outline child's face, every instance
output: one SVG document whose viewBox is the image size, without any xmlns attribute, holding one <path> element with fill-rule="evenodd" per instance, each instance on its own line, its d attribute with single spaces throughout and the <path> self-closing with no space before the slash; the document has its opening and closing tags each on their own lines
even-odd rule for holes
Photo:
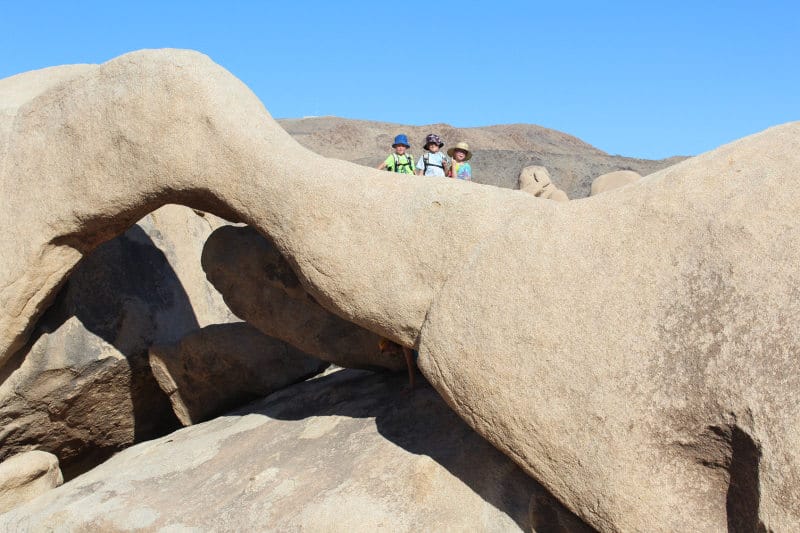
<svg viewBox="0 0 800 533">
<path fill-rule="evenodd" d="M 466 158 L 466 152 L 460 149 L 455 149 L 453 153 L 453 156 L 455 160 L 461 162 L 465 160 Z"/>
<path fill-rule="evenodd" d="M 427 150 L 434 153 L 438 152 L 440 148 L 437 143 L 429 143 L 427 147 Z"/>
<path fill-rule="evenodd" d="M 399 145 L 399 144 L 395 146 L 395 150 L 398 155 L 402 155 L 404 154 L 406 150 L 406 146 L 404 145 Z"/>
</svg>

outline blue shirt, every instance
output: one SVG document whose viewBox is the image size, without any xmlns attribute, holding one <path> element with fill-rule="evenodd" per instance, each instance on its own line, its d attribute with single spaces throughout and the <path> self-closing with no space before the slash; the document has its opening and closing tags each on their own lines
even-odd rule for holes
<svg viewBox="0 0 800 533">
<path fill-rule="evenodd" d="M 445 166 L 443 162 L 447 160 L 446 156 L 440 152 L 427 152 L 424 157 L 420 157 L 416 167 L 419 170 L 424 170 L 424 176 L 439 176 L 444 177 L 445 175 L 443 167 Z M 424 160 L 426 155 L 428 158 L 428 165 L 426 170 Z"/>
</svg>

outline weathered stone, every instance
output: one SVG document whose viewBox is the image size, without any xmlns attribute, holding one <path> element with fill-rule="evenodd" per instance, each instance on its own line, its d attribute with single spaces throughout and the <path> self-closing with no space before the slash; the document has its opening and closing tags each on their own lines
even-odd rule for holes
<svg viewBox="0 0 800 533">
<path fill-rule="evenodd" d="M 164 206 L 147 216 L 119 237 L 100 246 L 77 267 L 46 316 L 39 322 L 35 337 L 17 357 L 18 368 L 8 365 L 0 383 L 0 459 L 34 448 L 56 453 L 67 476 L 84 470 L 134 442 L 163 435 L 178 425 L 168 401 L 156 384 L 147 361 L 147 349 L 154 342 L 173 342 L 204 324 L 237 320 L 206 279 L 199 262 L 203 242 L 211 231 L 225 222 L 210 215 L 200 216 L 185 206 Z"/>
<path fill-rule="evenodd" d="M 233 323 L 206 327 L 185 337 L 178 343 L 151 347 L 149 354 L 150 367 L 160 387 L 169 397 L 175 414 L 184 426 L 209 419 L 231 409 L 307 378 L 324 370 L 327 364 L 302 352 L 283 342 L 264 335 L 250 325 L 243 323 Z"/>
<path fill-rule="evenodd" d="M 569 199 L 565 193 L 557 188 L 552 182 L 549 173 L 545 167 L 539 166 L 529 166 L 524 168 L 520 171 L 518 185 L 519 190 L 526 192 L 538 198 L 549 199 L 560 202 L 568 201 Z"/>
<path fill-rule="evenodd" d="M 530 531 L 529 502 L 531 494 L 548 499 L 542 488 L 459 419 L 425 382 L 409 395 L 402 375 L 379 375 L 353 370 L 344 370 L 285 389 L 242 410 L 124 450 L 102 465 L 37 500 L 0 517 L 0 530 L 13 531 L 21 525 L 32 530 L 59 528 L 73 530 L 163 529 L 167 528 L 202 529 L 221 524 L 229 531 L 279 530 L 284 531 Z"/>
<path fill-rule="evenodd" d="M 29 451 L 12 457 L 0 463 L 0 515 L 62 484 L 63 478 L 59 467 L 58 458 L 52 454 L 41 451 Z"/>
<path fill-rule="evenodd" d="M 252 225 L 273 242 L 317 302 L 338 315 L 407 346 L 419 345 L 421 369 L 459 414 L 593 526 L 605 530 L 714 531 L 728 529 L 800 529 L 800 451 L 794 414 L 800 402 L 800 377 L 794 370 L 800 335 L 800 179 L 800 122 L 776 127 L 651 175 L 637 186 L 560 206 L 518 192 L 477 185 L 463 187 L 448 180 L 408 179 L 320 157 L 303 150 L 272 121 L 256 98 L 238 81 L 202 56 L 186 52 L 153 51 L 127 55 L 49 89 L 0 121 L 0 130 L 9 140 L 3 160 L 0 247 L 13 251 L 0 261 L 0 352 L 7 361 L 80 256 L 164 202 L 183 203 Z"/>
<path fill-rule="evenodd" d="M 4 458 L 33 449 L 46 450 L 58 456 L 67 477 L 97 464 L 115 452 L 137 441 L 162 435 L 178 426 L 167 400 L 154 381 L 145 357 L 139 356 L 128 358 L 115 347 L 87 329 L 76 316 L 71 316 L 62 323 L 49 317 L 42 324 L 43 332 L 35 341 L 18 368 L 0 385 L 0 457 Z"/>
<path fill-rule="evenodd" d="M 641 179 L 641 175 L 635 171 L 627 170 L 621 170 L 604 174 L 599 176 L 592 181 L 589 195 L 593 196 L 613 189 L 618 188 Z"/>
<path fill-rule="evenodd" d="M 174 301 L 184 300 L 188 309 L 184 314 L 168 308 L 159 309 L 155 318 L 159 332 L 158 342 L 176 341 L 199 327 L 225 323 L 238 322 L 238 318 L 230 310 L 217 290 L 208 282 L 200 260 L 206 240 L 218 228 L 229 225 L 227 221 L 208 213 L 183 206 L 170 204 L 161 207 L 135 223 L 143 232 L 129 231 L 125 234 L 131 241 L 146 247 L 154 247 L 161 252 L 173 275 L 161 274 L 162 278 L 158 283 L 161 295 L 169 291 L 180 294 L 180 296 L 163 296 Z M 186 321 L 183 315 L 194 315 L 194 321 L 185 325 Z M 137 263 L 132 262 L 124 267 L 137 270 Z M 144 288 L 152 290 L 151 285 L 146 284 Z M 170 322 L 177 320 L 176 325 Z"/>
<path fill-rule="evenodd" d="M 5 209 L 0 210 L 0 245 L 17 252 L 3 256 L 0 272 L 2 311 L 0 318 L 0 358 L 5 362 L 26 340 L 36 319 L 51 302 L 56 290 L 82 256 L 164 203 L 183 203 L 233 221 L 243 220 L 267 235 L 295 269 L 304 286 L 318 302 L 346 319 L 408 346 L 414 344 L 434 289 L 457 267 L 463 254 L 493 230 L 477 220 L 494 215 L 485 200 L 487 194 L 499 201 L 524 202 L 495 187 L 465 188 L 446 180 L 410 180 L 340 161 L 322 158 L 299 146 L 272 120 L 256 97 L 237 79 L 199 53 L 161 49 L 128 54 L 60 84 L 49 86 L 7 116 L 0 116 L 0 131 L 8 140 L 1 180 Z M 0 96 L 14 92 L 25 79 L 25 74 L 0 83 Z M 439 249 L 435 260 L 409 252 L 417 247 Z M 472 215 L 456 231 L 448 219 L 459 213 Z M 452 234 L 446 250 L 435 244 L 442 231 Z M 349 294 L 352 283 L 358 287 L 359 301 L 334 295 Z M 387 244 L 409 240 L 406 254 Z M 359 268 L 363 257 L 372 267 Z M 311 169 L 322 169 L 324 180 Z M 349 223 L 340 223 L 345 212 Z M 295 177 L 289 185 L 284 176 Z"/>
<path fill-rule="evenodd" d="M 459 273 L 454 274 L 436 296 L 421 334 L 419 366 L 430 381 L 468 422 L 544 484 L 563 502 L 599 530 L 611 531 L 788 531 L 800 529 L 800 446 L 797 439 L 800 378 L 796 365 L 800 336 L 800 192 L 800 122 L 765 131 L 653 174 L 631 187 L 561 206 L 557 213 L 514 214 L 504 230 L 475 249 Z"/>
<path fill-rule="evenodd" d="M 394 353 L 381 353 L 379 349 L 380 336 L 345 320 L 324 309 L 306 292 L 289 265 L 271 243 L 251 227 L 224 226 L 218 229 L 208 237 L 202 256 L 202 264 L 208 277 L 237 315 L 267 335 L 280 339 L 315 357 L 346 367 L 370 368 L 377 367 L 399 370 L 405 368 L 405 358 Z"/>
</svg>

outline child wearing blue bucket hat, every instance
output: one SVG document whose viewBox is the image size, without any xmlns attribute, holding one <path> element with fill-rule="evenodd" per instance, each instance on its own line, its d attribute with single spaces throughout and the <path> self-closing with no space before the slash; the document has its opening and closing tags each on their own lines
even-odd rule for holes
<svg viewBox="0 0 800 533">
<path fill-rule="evenodd" d="M 414 171 L 413 165 L 414 160 L 412 155 L 405 152 L 410 147 L 406 134 L 400 134 L 395 137 L 392 147 L 395 150 L 377 168 L 380 170 L 387 170 L 387 171 L 413 175 Z"/>
</svg>

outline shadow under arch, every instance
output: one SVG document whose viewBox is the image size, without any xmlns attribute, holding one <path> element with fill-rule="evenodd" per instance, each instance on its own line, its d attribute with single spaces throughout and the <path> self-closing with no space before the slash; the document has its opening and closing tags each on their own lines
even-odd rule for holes
<svg viewBox="0 0 800 533">
<path fill-rule="evenodd" d="M 120 449 L 132 444 L 163 435 L 180 427 L 167 397 L 155 381 L 148 362 L 148 348 L 153 344 L 174 342 L 200 327 L 187 291 L 164 253 L 140 225 L 135 224 L 119 236 L 102 243 L 79 262 L 35 327 L 31 338 L 3 370 L 3 381 L 21 367 L 28 355 L 43 335 L 56 333 L 69 321 L 79 320 L 81 328 L 73 327 L 62 334 L 70 346 L 55 346 L 63 352 L 58 354 L 86 374 L 78 386 L 87 387 L 96 379 L 96 390 L 126 403 L 130 402 L 132 433 L 126 442 L 79 441 L 72 437 L 59 442 L 57 436 L 43 442 L 31 441 L 30 435 L 23 435 L 25 428 L 3 435 L 0 442 L 5 455 L 30 444 L 56 454 L 61 460 L 65 479 L 69 479 L 95 466 Z M 106 406 L 90 410 L 87 404 L 93 400 L 95 391 L 86 389 L 85 394 L 64 390 L 64 396 L 75 395 L 74 399 L 63 405 L 60 398 L 53 398 L 54 405 L 42 401 L 35 409 L 56 410 L 45 414 L 45 418 L 67 426 L 74 425 L 89 427 L 94 423 L 102 428 L 103 420 L 87 420 L 87 412 L 97 417 Z M 102 346 L 94 337 L 102 339 L 125 357 L 128 368 L 114 370 L 115 377 L 108 377 L 109 368 L 102 360 Z M 129 376 L 127 384 L 121 381 L 120 374 Z M 108 406 L 108 408 L 129 409 L 122 406 Z"/>
</svg>

